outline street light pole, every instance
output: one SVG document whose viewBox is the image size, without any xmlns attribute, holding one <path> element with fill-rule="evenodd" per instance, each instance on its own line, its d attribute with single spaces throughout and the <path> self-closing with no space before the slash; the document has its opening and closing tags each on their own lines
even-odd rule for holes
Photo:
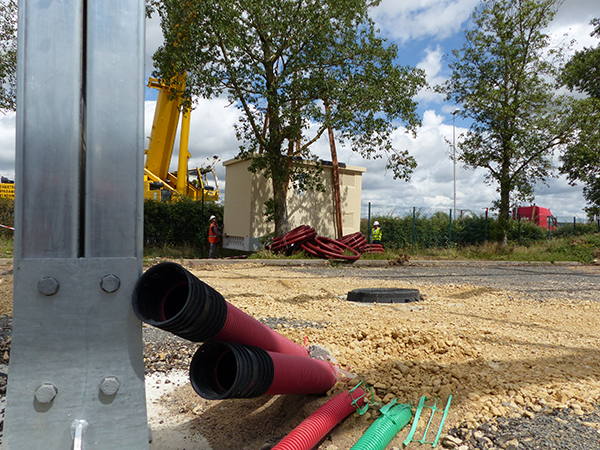
<svg viewBox="0 0 600 450">
<path fill-rule="evenodd" d="M 453 119 L 453 215 L 456 220 L 456 154 L 455 133 L 455 120 L 456 114 L 460 112 L 460 108 L 456 108 L 452 113 Z"/>
</svg>

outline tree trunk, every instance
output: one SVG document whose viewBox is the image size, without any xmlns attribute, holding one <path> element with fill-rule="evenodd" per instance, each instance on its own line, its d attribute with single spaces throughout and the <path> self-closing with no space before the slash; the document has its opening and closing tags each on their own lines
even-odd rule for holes
<svg viewBox="0 0 600 450">
<path fill-rule="evenodd" d="M 289 231 L 287 212 L 287 191 L 286 186 L 289 182 L 287 180 L 283 181 L 281 177 L 273 176 L 272 180 L 273 188 L 274 211 L 275 213 L 274 217 L 275 225 L 275 237 L 281 236 Z"/>
<path fill-rule="evenodd" d="M 329 128 L 329 136 L 332 159 L 333 196 L 334 215 L 335 219 L 336 238 L 341 238 L 343 235 L 343 225 L 341 205 L 341 193 L 339 175 L 339 166 L 335 144 L 333 136 L 333 130 Z"/>
<path fill-rule="evenodd" d="M 339 180 L 339 167 L 333 129 L 330 125 L 328 128 L 328 133 L 332 162 L 332 169 L 333 193 L 334 219 L 335 219 L 334 223 L 336 232 L 336 238 L 341 238 L 343 235 L 343 225 L 341 205 L 341 194 Z M 325 100 L 324 104 L 327 117 L 329 117 L 329 104 Z"/>
<path fill-rule="evenodd" d="M 501 181 L 500 190 L 500 201 L 499 222 L 501 231 L 500 242 L 502 246 L 506 246 L 508 242 L 509 221 L 510 217 L 510 187 L 508 181 Z"/>
<path fill-rule="evenodd" d="M 281 154 L 281 149 L 270 149 L 271 159 L 271 173 L 273 192 L 273 218 L 275 225 L 275 237 L 279 237 L 289 231 L 288 227 L 287 204 L 287 194 L 289 182 L 289 170 L 287 165 L 288 159 L 286 156 Z"/>
</svg>

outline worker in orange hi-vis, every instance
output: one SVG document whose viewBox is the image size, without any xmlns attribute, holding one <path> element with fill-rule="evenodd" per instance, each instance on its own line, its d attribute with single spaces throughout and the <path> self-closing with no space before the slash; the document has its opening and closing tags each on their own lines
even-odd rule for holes
<svg viewBox="0 0 600 450">
<path fill-rule="evenodd" d="M 214 259 L 217 245 L 220 241 L 222 236 L 222 232 L 217 224 L 217 219 L 213 214 L 210 218 L 210 222 L 208 238 L 209 242 L 209 259 Z"/>
</svg>

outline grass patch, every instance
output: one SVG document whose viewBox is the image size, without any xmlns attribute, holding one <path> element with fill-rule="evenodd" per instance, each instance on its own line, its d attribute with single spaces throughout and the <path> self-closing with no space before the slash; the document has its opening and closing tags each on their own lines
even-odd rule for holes
<svg viewBox="0 0 600 450">
<path fill-rule="evenodd" d="M 395 261 L 399 259 L 422 260 L 474 260 L 519 261 L 539 261 L 550 262 L 569 261 L 585 263 L 590 263 L 600 260 L 600 233 L 596 232 L 574 236 L 555 237 L 538 242 L 522 245 L 515 243 L 510 243 L 503 247 L 495 242 L 487 242 L 477 245 L 473 245 L 431 248 L 399 249 L 386 249 L 384 253 L 362 254 L 360 260 L 386 260 Z M 208 254 L 208 249 L 203 250 L 197 246 L 187 245 L 146 245 L 144 249 L 144 257 L 149 259 L 164 258 L 176 260 L 206 258 Z M 309 259 L 314 258 L 303 251 L 297 252 L 287 256 L 273 253 L 269 250 L 263 249 L 253 253 L 224 249 L 219 247 L 217 251 L 217 258 L 221 258 L 247 256 L 251 259 Z M 12 237 L 0 236 L 0 258 L 14 258 L 14 242 Z"/>
<path fill-rule="evenodd" d="M 584 235 L 549 239 L 527 244 L 508 243 L 505 247 L 496 242 L 487 242 L 477 245 L 421 248 L 409 249 L 386 249 L 384 253 L 362 254 L 360 260 L 384 260 L 395 261 L 404 259 L 417 260 L 472 260 L 553 262 L 564 261 L 590 263 L 600 259 L 600 233 L 592 233 Z M 300 252 L 287 256 L 274 253 L 268 250 L 260 250 L 249 257 L 256 259 L 307 259 L 314 258 L 304 252 Z"/>
<path fill-rule="evenodd" d="M 13 258 L 14 254 L 14 241 L 12 237 L 0 236 L 0 258 Z"/>
<path fill-rule="evenodd" d="M 208 257 L 208 249 L 203 249 L 200 247 L 186 244 L 180 245 L 168 245 L 146 245 L 144 248 L 144 258 L 165 258 L 178 260 L 179 259 L 200 259 Z M 215 257 L 218 258 L 222 258 L 248 256 L 249 253 L 236 250 L 224 249 L 220 245 L 217 249 Z"/>
<path fill-rule="evenodd" d="M 249 259 L 309 259 L 314 258 L 309 255 L 303 250 L 288 255 L 276 253 L 266 249 L 261 249 L 249 255 Z"/>
</svg>

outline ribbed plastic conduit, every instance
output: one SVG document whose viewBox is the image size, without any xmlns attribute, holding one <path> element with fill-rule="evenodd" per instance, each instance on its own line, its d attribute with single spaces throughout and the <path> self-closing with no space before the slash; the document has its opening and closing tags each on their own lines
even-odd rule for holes
<svg viewBox="0 0 600 450">
<path fill-rule="evenodd" d="M 144 273 L 135 287 L 133 297 L 133 309 L 138 318 L 144 322 L 167 331 L 194 342 L 203 342 L 211 340 L 219 340 L 258 346 L 270 351 L 308 357 L 308 349 L 289 340 L 227 302 L 219 292 L 200 280 L 184 268 L 176 263 L 165 262 L 153 266 Z"/>
<path fill-rule="evenodd" d="M 391 441 L 398 432 L 409 423 L 412 417 L 412 413 L 410 405 L 400 404 L 392 407 L 372 424 L 363 435 L 350 450 L 383 450 Z"/>
<path fill-rule="evenodd" d="M 220 332 L 214 336 L 213 340 L 232 342 L 264 348 L 266 350 L 274 352 L 306 357 L 308 356 L 308 350 L 302 346 L 295 343 L 274 331 L 229 303 L 226 302 L 227 309 L 225 322 Z"/>
<path fill-rule="evenodd" d="M 209 341 L 199 347 L 190 364 L 190 379 L 193 389 L 203 398 L 211 400 L 234 398 L 251 398 L 263 395 L 292 394 L 322 394 L 329 390 L 337 380 L 335 370 L 331 364 L 325 361 L 267 351 L 258 347 L 219 341 Z"/>
<path fill-rule="evenodd" d="M 267 395 L 286 394 L 315 393 L 319 394 L 327 392 L 337 381 L 335 369 L 330 363 L 322 360 L 307 358 L 303 358 L 292 355 L 272 352 L 268 352 L 274 364 L 274 374 L 272 384 L 266 393 Z"/>
<path fill-rule="evenodd" d="M 299 425 L 289 434 L 285 438 L 272 448 L 272 450 L 310 450 L 332 429 L 346 417 L 356 410 L 353 404 L 355 398 L 356 407 L 362 407 L 364 400 L 364 391 L 358 387 L 352 393 L 348 391 L 338 394 L 319 408 Z"/>
</svg>

